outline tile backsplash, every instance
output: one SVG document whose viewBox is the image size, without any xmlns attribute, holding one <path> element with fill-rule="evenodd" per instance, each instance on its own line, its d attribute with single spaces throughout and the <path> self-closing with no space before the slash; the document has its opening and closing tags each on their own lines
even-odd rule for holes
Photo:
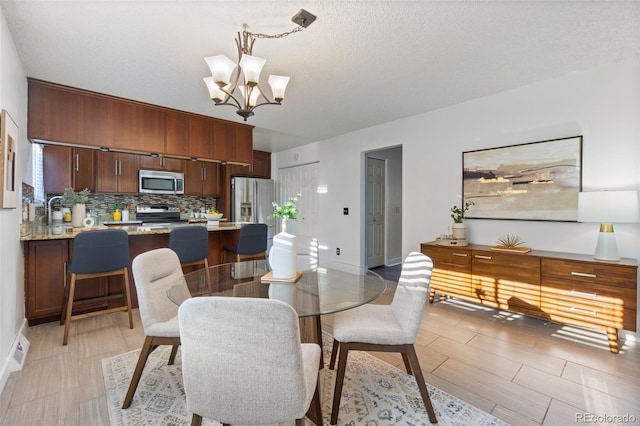
<svg viewBox="0 0 640 426">
<path fill-rule="evenodd" d="M 205 197 L 174 195 L 144 194 L 132 195 L 100 194 L 91 194 L 87 206 L 87 212 L 91 212 L 91 214 L 98 217 L 102 215 L 110 214 L 114 211 L 113 204 L 117 202 L 130 206 L 131 218 L 135 218 L 135 214 L 136 206 L 143 205 L 166 205 L 180 208 L 181 214 L 184 218 L 188 218 L 192 211 L 200 211 L 201 208 L 212 209 L 216 209 L 216 198 L 212 197 Z M 54 210 L 62 207 L 58 200 L 52 201 L 52 209 Z"/>
</svg>

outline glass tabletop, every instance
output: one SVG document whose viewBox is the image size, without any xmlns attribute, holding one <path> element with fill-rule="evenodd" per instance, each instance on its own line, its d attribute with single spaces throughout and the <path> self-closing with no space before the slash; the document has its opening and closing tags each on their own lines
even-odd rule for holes
<svg viewBox="0 0 640 426">
<path fill-rule="evenodd" d="M 299 317 L 305 317 L 329 314 L 349 309 L 371 302 L 380 296 L 386 288 L 385 280 L 377 274 L 367 269 L 353 268 L 343 271 L 337 269 L 320 267 L 302 272 L 302 276 L 296 283 L 262 282 L 261 278 L 270 271 L 267 260 L 256 260 L 218 265 L 185 274 L 178 282 L 167 291 L 167 295 L 174 303 L 179 304 L 190 297 L 213 296 L 242 297 L 256 297 L 277 299 L 288 303 L 295 309 Z"/>
</svg>

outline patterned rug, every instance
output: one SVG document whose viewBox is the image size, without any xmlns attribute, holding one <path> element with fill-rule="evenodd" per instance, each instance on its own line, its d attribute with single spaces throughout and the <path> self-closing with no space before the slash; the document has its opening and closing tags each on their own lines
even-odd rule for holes
<svg viewBox="0 0 640 426">
<path fill-rule="evenodd" d="M 139 355 L 139 350 L 129 352 L 102 360 L 103 370 L 111 426 L 176 425 L 190 425 L 191 413 L 187 412 L 181 372 L 181 360 L 179 351 L 174 366 L 167 365 L 170 347 L 159 347 L 149 358 L 131 406 L 125 410 L 120 409 Z M 403 371 L 364 352 L 352 351 L 349 355 L 338 421 L 339 425 L 364 425 L 368 426 L 397 425 L 430 425 L 414 378 Z M 439 425 L 465 426 L 470 425 L 508 425 L 502 421 L 458 399 L 435 387 L 427 385 Z M 323 423 L 328 426 L 336 372 L 325 368 L 320 374 L 322 401 Z M 324 334 L 323 348 L 326 364 L 329 359 L 332 340 L 330 335 Z M 219 425 L 221 424 L 204 418 L 203 425 Z"/>
</svg>

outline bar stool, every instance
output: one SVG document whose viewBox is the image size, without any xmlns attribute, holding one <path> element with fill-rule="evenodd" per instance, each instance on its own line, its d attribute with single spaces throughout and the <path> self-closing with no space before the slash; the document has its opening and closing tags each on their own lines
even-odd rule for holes
<svg viewBox="0 0 640 426">
<path fill-rule="evenodd" d="M 123 230 L 96 230 L 81 232 L 74 238 L 72 259 L 66 262 L 67 278 L 70 272 L 70 282 L 65 287 L 61 323 L 65 325 L 63 344 L 67 346 L 70 323 L 71 321 L 115 312 L 128 311 L 130 329 L 133 329 L 133 323 L 128 271 L 130 261 L 129 240 L 127 232 Z M 77 281 L 100 277 L 107 277 L 124 275 L 124 289 L 122 293 L 79 300 L 74 301 L 75 290 Z M 107 300 L 124 296 L 125 305 L 91 312 L 72 315 L 74 305 Z"/>
<path fill-rule="evenodd" d="M 262 223 L 246 224 L 239 230 L 238 239 L 236 246 L 225 246 L 222 255 L 222 263 L 226 263 L 227 253 L 235 254 L 236 262 L 249 259 L 265 259 L 267 248 L 267 236 L 268 228 L 266 224 Z"/>
<path fill-rule="evenodd" d="M 204 265 L 205 269 L 209 267 L 208 262 L 208 232 L 207 228 L 203 226 L 194 225 L 192 226 L 182 226 L 172 229 L 169 236 L 169 248 L 177 254 L 182 266 Z"/>
</svg>

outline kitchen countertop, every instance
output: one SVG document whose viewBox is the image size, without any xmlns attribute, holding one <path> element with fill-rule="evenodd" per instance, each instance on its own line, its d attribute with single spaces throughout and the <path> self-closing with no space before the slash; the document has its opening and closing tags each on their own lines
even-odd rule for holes
<svg viewBox="0 0 640 426">
<path fill-rule="evenodd" d="M 76 228 L 64 226 L 61 234 L 54 234 L 52 228 L 47 226 L 33 227 L 32 232 L 26 231 L 20 238 L 21 241 L 55 240 L 58 239 L 72 239 L 79 233 L 85 231 L 105 229 L 123 229 L 130 235 L 140 235 L 163 234 L 168 233 L 174 228 L 180 226 L 206 226 L 209 232 L 236 230 L 240 229 L 246 222 L 224 222 L 217 226 L 209 226 L 205 223 L 191 223 L 177 222 L 173 224 L 138 224 L 122 226 L 106 226 L 102 225 L 89 228 Z"/>
</svg>

